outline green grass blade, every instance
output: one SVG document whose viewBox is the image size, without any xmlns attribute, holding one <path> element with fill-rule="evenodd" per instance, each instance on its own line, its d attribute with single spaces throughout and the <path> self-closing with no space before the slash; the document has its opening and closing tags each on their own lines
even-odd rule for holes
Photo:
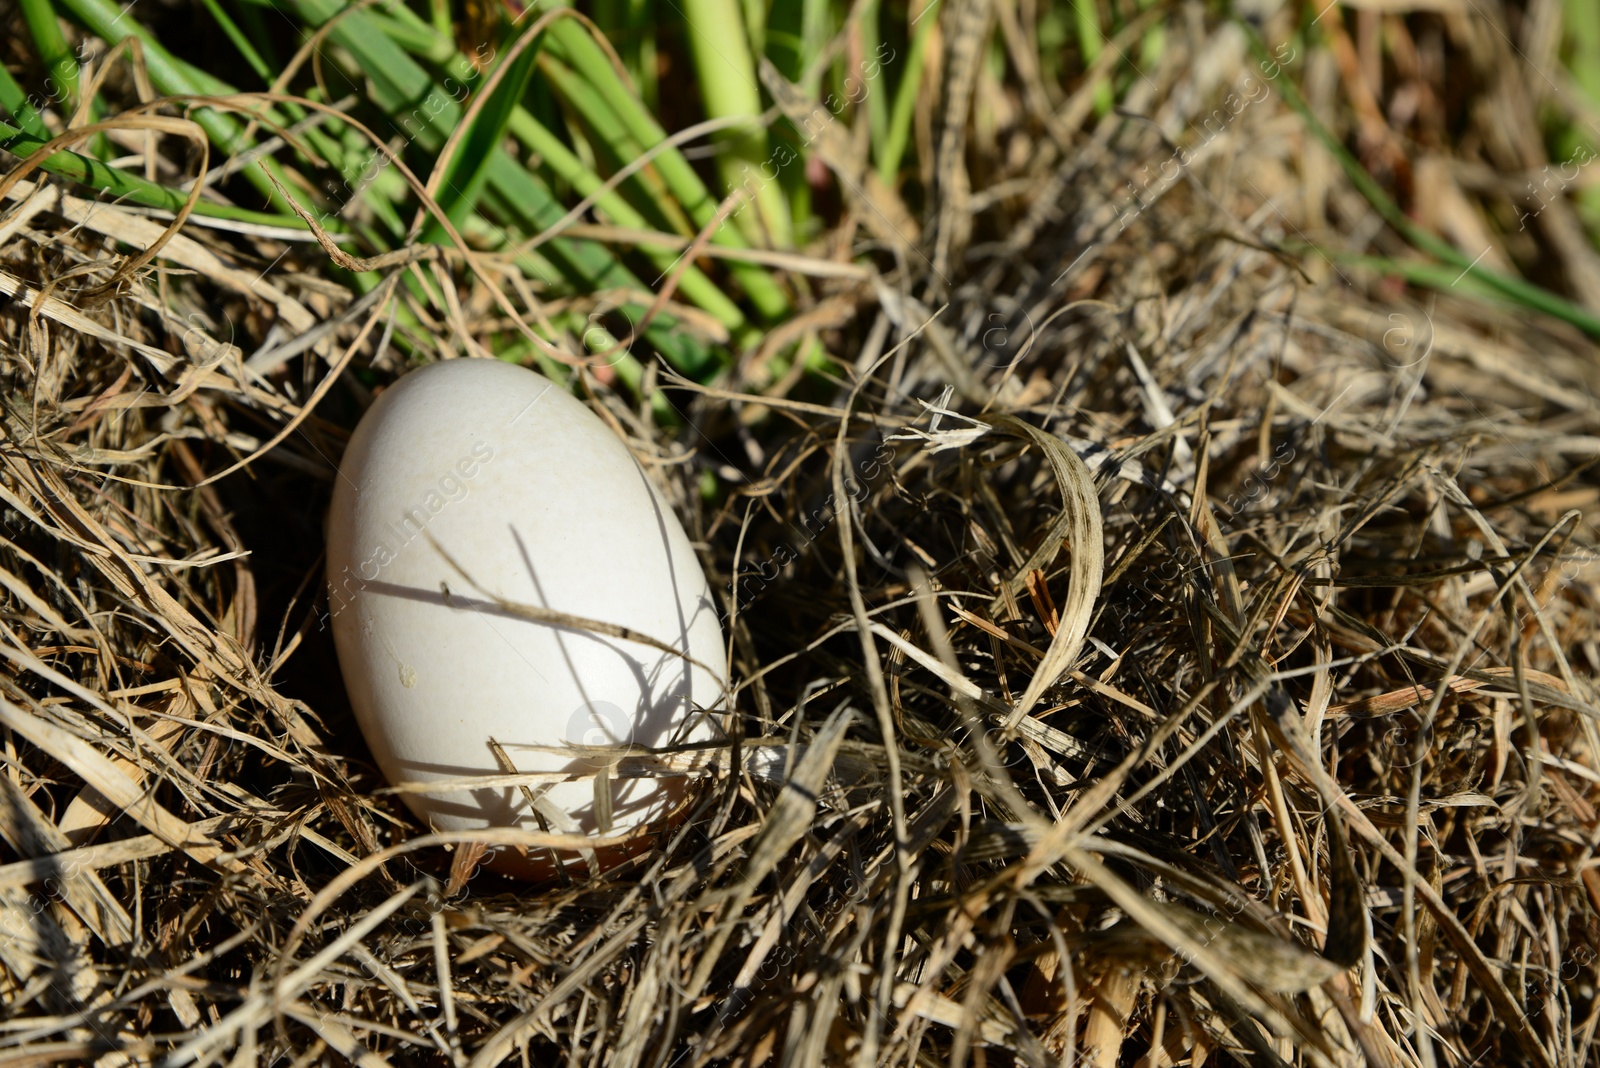
<svg viewBox="0 0 1600 1068">
<path fill-rule="evenodd" d="M 449 0 L 429 0 L 428 5 L 431 24 L 435 32 L 441 36 L 448 38 L 453 37 L 454 29 Z"/>
<path fill-rule="evenodd" d="M 1444 292 L 1454 292 L 1474 300 L 1489 301 L 1510 308 L 1522 306 L 1470 274 L 1464 277 L 1455 267 L 1430 261 L 1399 259 L 1353 253 L 1303 242 L 1289 242 L 1282 246 L 1286 251 L 1317 254 L 1336 264 L 1367 269 L 1384 276 L 1401 278 L 1409 283 Z"/>
<path fill-rule="evenodd" d="M 5 67 L 0 63 L 0 107 L 4 108 L 8 114 L 15 118 L 21 130 L 41 140 L 49 140 L 49 135 L 41 117 L 29 100 L 27 95 Z"/>
<path fill-rule="evenodd" d="M 236 89 L 195 70 L 172 55 L 135 19 L 111 0 L 62 0 L 63 4 L 83 25 L 109 43 L 116 43 L 127 37 L 137 37 L 141 43 L 146 68 L 156 88 L 165 95 L 228 95 Z M 283 189 L 308 209 L 315 207 L 310 199 L 288 180 L 281 166 L 271 159 L 264 159 L 259 165 L 246 168 L 242 173 L 269 202 L 287 209 Z M 231 116 L 209 108 L 197 108 L 190 115 L 225 154 L 239 154 L 252 146 L 243 138 L 244 126 Z"/>
<path fill-rule="evenodd" d="M 1153 68 L 1159 64 L 1166 48 L 1166 24 L 1158 20 L 1141 36 L 1139 68 L 1146 70 Z M 1140 7 L 1141 13 L 1160 2 L 1160 0 L 1141 0 Z"/>
<path fill-rule="evenodd" d="M 569 104 L 590 135 L 590 144 L 606 157 L 608 164 L 616 168 L 644 154 L 644 148 L 631 134 L 608 104 L 592 86 L 563 63 L 547 55 L 541 58 L 541 70 L 549 86 Z M 690 237 L 696 230 L 655 167 L 646 167 L 626 180 L 622 186 L 635 204 L 659 228 Z"/>
<path fill-rule="evenodd" d="M 797 83 L 814 99 L 822 99 L 822 85 L 823 69 L 818 62 L 833 34 L 833 21 L 831 15 L 829 0 L 802 0 L 801 9 L 800 76 Z"/>
<path fill-rule="evenodd" d="M 881 143 L 878 159 L 878 175 L 886 187 L 893 188 L 909 141 L 915 106 L 923 74 L 928 39 L 938 17 L 935 0 L 922 8 L 911 30 L 912 36 L 900 82 L 896 88 L 886 136 Z"/>
<path fill-rule="evenodd" d="M 1576 82 L 1594 104 L 1600 105 L 1600 6 L 1592 0 L 1566 0 L 1564 16 L 1567 35 L 1572 51 L 1568 65 Z"/>
<path fill-rule="evenodd" d="M 615 47 L 644 104 L 652 113 L 658 109 L 659 94 L 658 55 L 655 28 L 656 10 L 652 0 L 594 0 L 592 17 Z"/>
<path fill-rule="evenodd" d="M 1085 68 L 1092 65 L 1102 52 L 1106 39 L 1102 29 L 1099 10 L 1096 0 L 1075 0 L 1072 4 L 1075 14 L 1074 26 Z M 1114 103 L 1111 82 L 1105 78 L 1098 78 L 1093 89 L 1094 113 L 1101 118 L 1109 113 Z"/>
<path fill-rule="evenodd" d="M 136 175 L 108 166 L 99 160 L 64 149 L 46 158 L 40 166 L 46 172 L 97 189 L 118 200 L 176 213 L 186 201 L 187 193 L 148 181 Z M 209 217 L 298 230 L 309 230 L 300 218 L 292 214 L 280 215 L 211 202 L 202 199 L 195 206 L 193 214 Z M 19 157 L 29 156 L 47 144 L 50 137 L 36 135 L 0 122 L 0 148 Z M 324 228 L 336 233 L 344 233 L 347 228 L 336 220 L 329 220 Z"/>
<path fill-rule="evenodd" d="M 518 166 L 503 153 L 496 153 L 489 167 L 489 183 L 503 208 L 520 220 L 527 232 L 536 233 L 558 223 L 566 211 L 537 178 Z M 601 246 L 587 241 L 552 240 L 539 247 L 546 257 L 579 283 L 578 288 L 586 291 L 625 288 L 643 292 L 648 288 Z M 650 325 L 645 336 L 672 364 L 692 376 L 707 371 L 713 362 L 710 352 L 674 331 L 675 323 L 669 316 L 660 316 Z M 645 310 L 631 305 L 625 312 L 637 323 Z"/>
<path fill-rule="evenodd" d="M 510 129 L 513 136 L 542 159 L 547 167 L 584 197 L 595 196 L 595 206 L 616 225 L 632 229 L 650 229 L 650 222 L 614 190 L 600 192 L 605 183 L 552 133 L 525 110 L 518 108 L 511 115 Z M 738 307 L 710 278 L 691 264 L 681 276 L 679 288 L 684 297 L 705 310 L 737 337 L 746 329 L 747 321 Z M 639 250 L 662 271 L 669 269 L 679 259 L 676 253 L 657 247 L 646 247 Z"/>
<path fill-rule="evenodd" d="M 473 209 L 487 179 L 488 161 L 492 159 L 506 135 L 507 128 L 537 64 L 539 41 L 531 43 L 518 54 L 488 99 L 484 101 L 471 127 L 457 144 L 452 155 L 445 163 L 445 169 L 435 195 L 440 208 L 453 223 L 459 225 Z M 439 220 L 433 219 L 424 230 L 424 239 L 438 244 L 445 240 L 445 232 Z"/>
<path fill-rule="evenodd" d="M 1591 105 L 1600 107 L 1600 6 L 1592 0 L 1567 0 L 1565 7 L 1566 38 L 1571 50 L 1568 66 L 1578 87 L 1589 99 Z M 1600 189 L 1586 186 L 1575 191 L 1580 215 L 1589 229 L 1593 241 L 1600 235 Z M 1571 158 L 1581 149 L 1593 153 L 1596 146 L 1589 132 L 1575 122 L 1568 130 L 1564 149 L 1566 158 Z"/>
<path fill-rule="evenodd" d="M 53 81 L 60 91 L 51 90 L 52 96 L 63 100 L 66 105 L 62 110 L 69 115 L 76 106 L 79 89 L 79 70 L 76 58 L 65 39 L 50 0 L 20 0 L 22 15 L 34 42 L 39 57 L 46 69 L 49 80 Z"/>
<path fill-rule="evenodd" d="M 883 49 L 884 42 L 880 25 L 881 14 L 880 9 L 881 0 L 868 0 L 860 8 L 859 23 L 861 38 L 861 52 L 869 65 L 878 57 L 889 54 Z M 866 102 L 871 144 L 880 145 L 886 140 L 889 123 L 888 98 L 881 85 L 868 86 Z"/>
<path fill-rule="evenodd" d="M 763 111 L 754 57 L 745 27 L 744 15 L 737 0 L 683 0 L 684 25 L 698 74 L 702 100 L 709 118 L 749 119 L 751 124 L 722 132 L 715 137 L 721 149 L 716 161 L 726 189 L 744 187 L 752 191 L 756 214 L 741 213 L 747 236 L 758 241 L 763 233 L 774 247 L 785 248 L 792 244 L 791 227 L 780 185 L 763 179 L 760 168 L 770 162 L 766 131 L 756 121 Z"/>
<path fill-rule="evenodd" d="M 507 123 L 507 131 L 542 161 L 542 165 L 585 197 L 596 195 L 595 205 L 617 225 L 632 229 L 647 229 L 663 225 L 659 218 L 650 221 L 615 190 L 601 191 L 605 183 L 526 108 L 513 105 Z M 743 344 L 751 342 L 747 320 L 736 304 L 701 269 L 689 264 L 680 276 L 679 294 L 709 313 Z M 598 121 L 610 120 L 604 131 L 626 138 L 626 133 L 602 101 L 589 92 L 587 86 L 563 66 L 540 55 L 541 69 L 562 79 L 563 88 L 582 109 L 592 109 Z M 672 267 L 679 257 L 670 250 L 649 245 L 639 250 L 663 272 Z M 647 191 L 651 205 L 667 195 L 664 186 L 652 186 Z M 446 69 L 458 69 L 467 61 L 457 53 L 446 62 Z M 559 215 L 543 214 L 542 219 L 559 219 Z M 598 269 L 592 263 L 587 269 Z"/>
<path fill-rule="evenodd" d="M 371 25 L 408 52 L 438 66 L 444 66 L 457 49 L 450 35 L 441 36 L 430 24 L 403 17 L 410 14 L 405 8 L 396 7 L 388 9 L 401 17 L 391 17 L 373 8 L 364 12 Z"/>
<path fill-rule="evenodd" d="M 329 34 L 335 42 L 350 51 L 372 82 L 374 102 L 397 119 L 402 130 L 424 151 L 435 154 L 443 145 L 448 133 L 462 118 L 462 109 L 448 93 L 394 41 L 378 30 L 366 11 L 357 11 L 344 18 Z M 544 184 L 496 147 L 488 156 L 482 173 L 489 189 L 496 193 L 496 202 L 531 235 L 558 223 L 566 211 Z M 580 291 L 625 288 L 644 291 L 648 288 L 601 244 L 557 237 L 541 246 L 541 250 Z M 703 373 L 712 357 L 704 347 L 674 334 L 675 321 L 661 315 L 645 334 L 655 348 L 687 374 Z M 342 7 L 334 0 L 287 0 L 301 16 L 314 24 L 333 16 Z"/>
<path fill-rule="evenodd" d="M 1457 268 L 1461 277 L 1470 276 L 1511 301 L 1569 323 L 1593 337 L 1600 338 L 1600 317 L 1537 285 L 1484 268 L 1442 239 L 1412 222 L 1340 141 L 1325 127 L 1311 110 L 1290 77 L 1272 79 L 1286 103 L 1299 115 L 1313 133 L 1339 162 L 1349 180 L 1388 224 L 1417 249 Z M 1264 68 L 1275 63 L 1265 44 L 1252 26 L 1241 21 L 1258 60 Z"/>
<path fill-rule="evenodd" d="M 552 47 L 600 92 L 639 143 L 650 150 L 667 140 L 666 132 L 616 75 L 603 50 L 592 40 L 587 29 L 575 21 L 562 18 L 551 25 Z M 718 203 L 676 146 L 668 146 L 653 159 L 668 186 L 698 226 L 708 225 L 715 216 Z M 741 265 L 731 271 L 762 315 L 774 320 L 789 311 L 789 302 L 773 278 L 764 270 Z M 749 246 L 735 226 L 723 223 L 712 240 L 727 247 L 744 248 Z"/>
<path fill-rule="evenodd" d="M 237 0 L 237 17 L 247 37 L 263 58 L 269 69 L 278 71 L 282 67 L 262 13 L 262 7 L 247 0 Z"/>
<path fill-rule="evenodd" d="M 766 19 L 763 51 L 767 57 L 789 82 L 798 84 L 803 74 L 803 35 L 804 13 L 803 0 L 772 0 Z"/>
<path fill-rule="evenodd" d="M 274 79 L 273 72 L 247 36 L 221 6 L 218 0 L 202 0 L 206 9 L 260 80 L 264 86 L 270 86 Z"/>
</svg>

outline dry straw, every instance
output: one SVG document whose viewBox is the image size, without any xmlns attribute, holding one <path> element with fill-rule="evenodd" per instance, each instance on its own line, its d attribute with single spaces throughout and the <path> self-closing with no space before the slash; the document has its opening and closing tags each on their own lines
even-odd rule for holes
<svg viewBox="0 0 1600 1068">
<path fill-rule="evenodd" d="M 1128 218 L 1124 180 L 1192 125 L 1246 59 L 1238 27 L 1192 24 L 1127 96 L 1154 124 L 1109 115 L 1081 137 L 1095 83 L 1048 115 L 1042 90 L 1002 95 L 976 53 L 947 52 L 941 91 L 972 119 L 940 130 L 933 205 L 916 240 L 884 221 L 913 215 L 884 185 L 865 186 L 848 214 L 880 253 L 841 266 L 849 228 L 812 252 L 762 259 L 806 296 L 786 338 L 821 337 L 846 366 L 834 392 L 746 394 L 748 366 L 706 387 L 661 375 L 692 430 L 670 431 L 582 369 L 581 388 L 667 488 L 698 538 L 727 615 L 736 689 L 716 712 L 727 739 L 706 752 L 631 753 L 611 773 L 690 775 L 698 785 L 692 818 L 619 870 L 557 886 L 522 887 L 473 870 L 487 845 L 574 846 L 542 831 L 429 834 L 377 777 L 353 727 L 320 620 L 320 509 L 367 387 L 398 374 L 386 306 L 406 270 L 452 294 L 435 347 L 459 357 L 517 317 L 493 257 L 397 258 L 378 298 L 362 303 L 326 275 L 317 247 L 256 233 L 165 223 L 37 181 L 7 181 L 3 245 L 0 686 L 0 1063 L 592 1065 L 1053 1064 L 1579 1065 L 1594 1060 L 1598 817 L 1596 480 L 1600 379 L 1592 347 L 1571 330 L 1447 291 L 1427 307 L 1400 301 L 1366 268 L 1283 251 L 1363 204 L 1291 111 L 1265 101 L 1242 112 Z M 250 357 L 275 322 L 304 342 L 285 358 Z M 865 175 L 858 147 L 836 138 L 830 166 Z M 734 486 L 713 505 L 694 490 L 708 467 Z M 505 775 L 496 784 L 526 790 L 548 777 Z M 144 116 L 125 129 L 185 132 Z"/>
</svg>

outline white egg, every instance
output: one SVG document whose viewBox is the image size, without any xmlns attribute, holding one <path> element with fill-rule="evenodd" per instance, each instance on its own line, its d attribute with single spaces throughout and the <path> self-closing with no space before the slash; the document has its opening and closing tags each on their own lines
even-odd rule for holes
<svg viewBox="0 0 1600 1068">
<path fill-rule="evenodd" d="M 581 402 L 536 372 L 491 359 L 455 359 L 410 372 L 378 397 L 351 437 L 335 486 L 328 526 L 329 609 L 338 656 L 355 716 L 380 769 L 391 784 L 436 783 L 505 773 L 490 743 L 497 742 L 518 772 L 573 772 L 582 777 L 532 789 L 549 829 L 601 833 L 606 800 L 598 811 L 593 769 L 616 763 L 613 754 L 574 751 L 570 745 L 665 747 L 718 735 L 704 709 L 720 705 L 727 673 L 720 621 L 702 569 L 680 523 L 620 438 Z M 520 788 L 483 787 L 401 794 L 422 821 L 441 831 L 496 827 L 541 829 Z M 687 795 L 683 779 L 607 775 L 611 834 L 681 818 Z M 688 659 L 640 643 L 529 619 L 516 606 L 533 606 L 627 628 L 687 654 Z M 490 860 L 501 871 L 537 878 L 555 872 L 552 853 L 501 851 Z"/>
</svg>

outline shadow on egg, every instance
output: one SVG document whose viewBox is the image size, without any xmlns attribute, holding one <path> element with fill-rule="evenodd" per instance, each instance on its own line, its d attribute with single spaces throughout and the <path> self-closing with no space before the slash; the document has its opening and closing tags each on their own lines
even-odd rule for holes
<svg viewBox="0 0 1600 1068">
<path fill-rule="evenodd" d="M 518 768 L 571 774 L 577 782 L 593 783 L 592 776 L 616 762 L 602 754 L 576 755 L 562 764 L 524 768 L 517 753 L 557 754 L 566 746 L 662 749 L 683 741 L 702 720 L 715 731 L 713 719 L 696 713 L 692 700 L 693 668 L 684 659 L 662 651 L 648 664 L 618 639 L 583 629 L 527 618 L 510 598 L 492 599 L 369 580 L 361 585 L 364 594 L 404 599 L 483 619 L 500 619 L 515 627 L 536 627 L 553 634 L 566 673 L 583 701 L 564 718 L 564 734 L 560 739 L 501 737 L 495 739 Z M 407 797 L 420 816 L 539 830 L 542 826 L 520 787 L 473 789 L 443 796 Z M 684 803 L 688 782 L 683 777 L 615 776 L 609 781 L 611 824 L 619 830 L 663 820 Z M 583 678 L 595 676 L 595 651 L 608 655 L 631 677 L 638 692 L 631 711 L 588 690 Z M 444 779 L 502 772 L 486 737 L 481 766 L 399 759 L 393 762 L 406 776 Z M 702 612 L 714 611 L 708 597 L 700 597 L 687 617 L 669 551 L 666 567 L 671 575 L 672 602 L 678 621 L 677 645 L 688 648 L 690 629 Z M 540 606 L 550 608 L 536 568 L 521 537 L 513 526 L 509 530 Z M 595 833 L 599 822 L 593 801 L 576 805 L 569 801 L 559 806 L 583 832 Z M 532 871 L 508 849 L 489 864 L 513 874 Z M 607 851 L 605 867 L 637 851 L 631 848 Z M 495 633 L 516 648 L 516 633 L 491 626 Z M 663 549 L 668 547 L 665 521 L 656 507 Z M 554 872 L 549 863 L 534 862 L 533 868 L 546 874 Z M 528 666 L 543 679 L 545 673 L 529 661 Z"/>
</svg>

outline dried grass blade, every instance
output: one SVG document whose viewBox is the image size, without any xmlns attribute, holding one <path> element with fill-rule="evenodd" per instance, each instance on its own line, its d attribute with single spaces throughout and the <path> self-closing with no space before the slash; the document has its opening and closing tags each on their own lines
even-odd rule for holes
<svg viewBox="0 0 1600 1068">
<path fill-rule="evenodd" d="M 59 892 L 65 901 L 94 934 L 108 947 L 124 946 L 134 937 L 134 927 L 132 917 L 93 871 L 77 871 L 60 859 L 68 850 L 65 838 L 9 778 L 0 775 L 0 836 L 20 855 L 44 862 L 48 877 L 58 877 L 62 883 Z"/>
<path fill-rule="evenodd" d="M 627 627 L 584 617 L 548 608 L 511 601 L 482 589 L 462 567 L 433 537 L 431 533 L 423 532 L 429 543 L 444 559 L 446 563 L 474 589 L 483 595 L 485 602 L 476 605 L 462 598 L 450 597 L 452 604 L 468 609 L 486 607 L 491 604 L 500 610 L 532 622 L 598 634 L 640 644 L 680 659 L 705 672 L 723 686 L 727 683 L 709 666 L 691 656 L 681 648 Z"/>
<path fill-rule="evenodd" d="M 409 900 L 428 886 L 431 880 L 421 879 L 403 888 L 353 924 L 326 947 L 292 972 L 279 979 L 268 991 L 253 994 L 221 1020 L 206 1029 L 169 1055 L 163 1063 L 176 1068 L 207 1056 L 210 1051 L 226 1047 L 238 1032 L 258 1026 L 313 983 L 326 968 L 355 947 L 367 935 Z"/>
<path fill-rule="evenodd" d="M 160 370 L 166 371 L 178 362 L 170 352 L 134 340 L 104 327 L 69 304 L 55 297 L 43 296 L 28 283 L 0 269 L 0 295 L 9 298 L 15 297 L 22 308 L 31 309 L 37 307 L 39 313 L 62 324 L 72 330 L 106 343 L 130 350 L 146 357 Z"/>
<path fill-rule="evenodd" d="M 13 862 L 0 867 L 0 890 L 24 887 L 50 878 L 59 872 L 85 874 L 137 860 L 159 856 L 171 852 L 172 845 L 153 833 L 111 842 L 65 850 L 56 853 Z M 235 818 L 224 814 L 189 824 L 190 835 L 209 835 Z"/>
<path fill-rule="evenodd" d="M 117 805 L 172 848 L 182 850 L 203 865 L 231 874 L 243 873 L 244 866 L 227 855 L 203 833 L 170 812 L 147 795 L 146 791 L 88 743 L 15 705 L 5 698 L 0 698 L 0 721 L 74 771 L 86 784 Z"/>
<path fill-rule="evenodd" d="M 1451 907 L 1432 887 L 1429 880 L 1412 870 L 1412 879 L 1417 897 L 1427 906 L 1447 940 L 1459 954 L 1469 973 L 1494 1008 L 1496 1016 L 1505 1024 L 1528 1062 L 1543 1068 L 1554 1068 L 1555 1063 L 1541 1042 L 1531 1022 L 1506 987 L 1495 965 L 1491 963 Z M 1401 873 L 1407 872 L 1406 860 L 1354 802 L 1341 794 L 1338 801 L 1357 832 L 1371 843 Z"/>
<path fill-rule="evenodd" d="M 810 828 L 817 808 L 817 797 L 827 779 L 844 736 L 857 714 L 847 705 L 841 705 L 819 728 L 785 787 L 763 820 L 760 837 L 752 848 L 737 881 L 731 888 L 711 891 L 710 899 L 722 898 L 718 923 L 686 989 L 690 1001 L 702 991 L 728 940 L 740 924 L 732 919 L 738 915 L 758 884 L 774 869 L 781 859 Z"/>
<path fill-rule="evenodd" d="M 1044 693 L 1071 669 L 1087 637 L 1104 573 L 1104 543 L 1102 514 L 1092 474 L 1077 453 L 1054 436 L 1008 414 L 995 420 L 995 426 L 1040 449 L 1050 463 L 1063 499 L 1063 511 L 1042 544 L 1023 565 L 1013 586 L 1021 590 L 1029 573 L 1048 564 L 1064 544 L 1071 556 L 1068 592 L 1060 610 L 1060 624 L 1030 682 L 1008 717 L 1006 726 L 1012 730 L 1034 708 Z"/>
<path fill-rule="evenodd" d="M 1101 889 L 1145 931 L 1182 954 L 1212 980 L 1220 989 L 1261 1020 L 1273 1022 L 1273 1029 L 1280 1034 L 1288 1032 L 1284 1020 L 1266 1001 L 1249 988 L 1236 965 L 1226 959 L 1207 942 L 1199 939 L 1163 907 L 1145 896 L 1083 849 L 1068 844 L 1063 850 L 1063 859 Z"/>
</svg>

